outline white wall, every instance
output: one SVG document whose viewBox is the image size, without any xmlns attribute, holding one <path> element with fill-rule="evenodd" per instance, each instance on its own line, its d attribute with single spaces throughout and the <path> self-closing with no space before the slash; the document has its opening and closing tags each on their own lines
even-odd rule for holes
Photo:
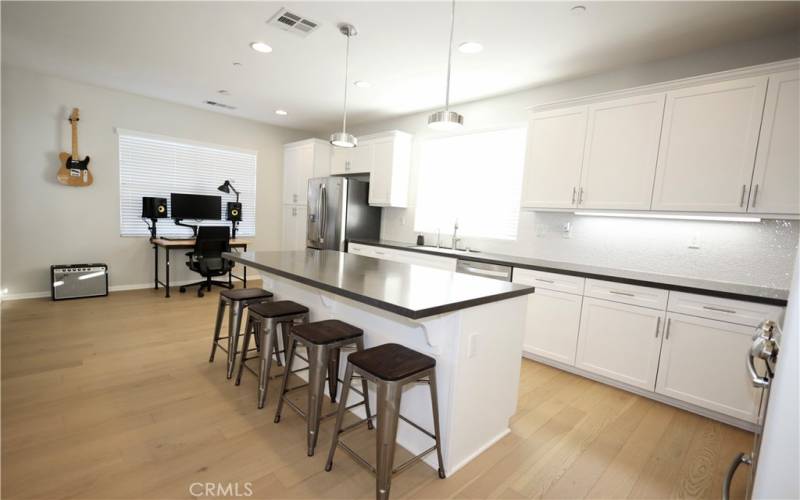
<svg viewBox="0 0 800 500">
<path fill-rule="evenodd" d="M 7 288 L 9 296 L 49 291 L 49 265 L 85 262 L 103 262 L 109 265 L 110 285 L 114 287 L 153 283 L 153 254 L 146 238 L 119 237 L 119 195 L 117 127 L 254 150 L 258 150 L 257 191 L 257 226 L 253 249 L 278 249 L 280 243 L 282 167 L 282 144 L 310 136 L 308 132 L 286 129 L 126 93 L 87 85 L 35 73 L 18 68 L 2 66 L 2 288 Z M 70 129 L 66 120 L 72 106 L 80 108 L 79 138 L 81 155 L 89 155 L 95 184 L 85 188 L 73 188 L 57 184 L 58 154 L 70 148 Z M 185 268 L 183 252 L 175 251 L 172 260 L 172 280 L 199 279 Z"/>
<path fill-rule="evenodd" d="M 800 378 L 800 299 L 800 258 L 795 261 L 795 268 L 788 306 L 782 329 L 782 336 L 775 377 L 772 386 L 752 498 L 757 499 L 800 499 L 800 480 L 797 475 L 800 468 L 800 402 L 797 383 Z M 746 468 L 742 473 L 751 473 Z"/>
<path fill-rule="evenodd" d="M 581 217 L 566 214 L 522 212 L 520 220 L 518 242 L 466 238 L 466 244 L 485 251 L 691 276 L 787 289 L 799 234 L 797 221 L 767 221 L 760 224 L 662 221 L 646 220 L 615 220 Z M 553 84 L 452 107 L 465 116 L 465 132 L 477 130 L 525 124 L 529 106 L 758 64 L 800 56 L 800 33 L 793 32 L 764 39 L 720 47 L 679 57 L 633 66 L 606 73 Z M 382 238 L 413 242 L 414 208 L 419 165 L 419 144 L 426 139 L 437 134 L 426 127 L 427 112 L 382 121 L 352 126 L 352 132 L 362 135 L 385 130 L 398 129 L 415 134 L 411 178 L 410 205 L 409 209 L 384 209 Z M 574 228 L 570 239 L 562 238 L 558 227 L 565 222 L 571 222 Z M 696 236 L 699 250 L 688 249 L 689 243 Z M 455 66 L 453 76 L 457 84 L 458 70 Z M 451 228 L 442 228 L 442 233 L 451 233 Z"/>
</svg>

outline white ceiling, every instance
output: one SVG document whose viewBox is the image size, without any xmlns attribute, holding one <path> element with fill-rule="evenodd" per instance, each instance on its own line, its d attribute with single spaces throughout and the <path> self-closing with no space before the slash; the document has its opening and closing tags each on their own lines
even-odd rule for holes
<svg viewBox="0 0 800 500">
<path fill-rule="evenodd" d="M 443 102 L 450 2 L 2 2 L 2 7 L 2 61 L 70 79 L 213 110 L 202 102 L 211 99 L 238 107 L 235 111 L 219 111 L 270 123 L 314 130 L 334 129 L 341 116 L 345 38 L 336 29 L 337 22 L 353 22 L 360 34 L 351 41 L 351 81 L 365 80 L 374 84 L 369 90 L 349 86 L 351 121 L 355 123 L 437 107 Z M 580 2 L 482 2 L 458 2 L 456 12 L 455 44 L 471 39 L 482 42 L 485 50 L 473 56 L 454 52 L 452 101 L 463 102 L 554 81 L 785 31 L 800 26 L 800 2 L 585 2 L 586 13 L 575 16 L 570 8 Z M 317 31 L 304 39 L 265 24 L 282 5 L 321 24 Z M 250 41 L 263 40 L 275 48 L 271 54 L 258 54 L 249 48 Z M 289 117 L 275 116 L 277 108 L 288 110 Z M 231 91 L 229 97 L 217 94 L 219 88 Z"/>
</svg>

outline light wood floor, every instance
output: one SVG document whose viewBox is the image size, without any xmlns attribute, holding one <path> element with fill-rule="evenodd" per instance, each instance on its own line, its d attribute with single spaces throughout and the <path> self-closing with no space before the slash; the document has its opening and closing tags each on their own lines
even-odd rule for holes
<svg viewBox="0 0 800 500">
<path fill-rule="evenodd" d="M 374 490 L 374 478 L 340 451 L 332 473 L 322 471 L 332 422 L 324 422 L 316 457 L 306 458 L 303 422 L 289 410 L 280 424 L 272 424 L 277 383 L 271 383 L 268 406 L 260 412 L 255 405 L 255 378 L 247 374 L 240 388 L 225 379 L 223 353 L 213 365 L 207 362 L 217 293 L 198 299 L 191 293 L 167 299 L 153 290 L 116 293 L 104 298 L 54 303 L 45 299 L 2 303 L 2 498 L 162 499 L 191 497 L 192 482 L 238 484 L 240 495 L 252 491 L 252 498 L 371 498 Z M 518 411 L 511 424 L 512 433 L 451 477 L 441 480 L 423 463 L 394 478 L 392 498 L 652 498 L 685 497 L 719 498 L 724 471 L 736 452 L 750 448 L 752 436 L 740 430 L 527 360 L 523 362 Z M 373 450 L 373 434 L 360 430 L 347 438 L 361 451 Z M 735 498 L 744 496 L 744 474 L 734 483 Z M 476 411 L 480 411 L 480 394 L 476 394 Z"/>
</svg>

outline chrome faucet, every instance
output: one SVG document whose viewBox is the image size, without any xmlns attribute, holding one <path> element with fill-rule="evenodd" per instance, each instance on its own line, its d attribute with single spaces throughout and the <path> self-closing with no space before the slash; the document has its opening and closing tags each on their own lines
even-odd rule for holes
<svg viewBox="0 0 800 500">
<path fill-rule="evenodd" d="M 459 228 L 458 224 L 458 220 L 456 218 L 454 225 L 452 239 L 452 250 L 456 250 L 457 248 L 457 243 L 459 240 L 459 238 L 457 238 L 457 233 Z"/>
</svg>

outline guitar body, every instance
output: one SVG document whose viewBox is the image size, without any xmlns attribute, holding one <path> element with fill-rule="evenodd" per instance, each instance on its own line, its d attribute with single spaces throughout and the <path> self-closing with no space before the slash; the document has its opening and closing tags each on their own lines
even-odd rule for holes
<svg viewBox="0 0 800 500">
<path fill-rule="evenodd" d="M 90 186 L 93 182 L 93 177 L 91 173 L 88 169 L 88 165 L 90 160 L 88 156 L 81 160 L 73 160 L 71 155 L 65 152 L 59 154 L 60 166 L 57 176 L 58 181 L 62 184 L 77 187 Z"/>
<path fill-rule="evenodd" d="M 78 108 L 74 108 L 69 118 L 72 130 L 72 155 L 65 152 L 60 153 L 59 158 L 60 165 L 57 176 L 58 182 L 65 185 L 77 187 L 84 187 L 93 184 L 93 177 L 91 173 L 88 169 L 90 159 L 87 155 L 83 160 L 79 160 L 78 146 L 77 124 L 79 120 L 79 112 Z"/>
</svg>

